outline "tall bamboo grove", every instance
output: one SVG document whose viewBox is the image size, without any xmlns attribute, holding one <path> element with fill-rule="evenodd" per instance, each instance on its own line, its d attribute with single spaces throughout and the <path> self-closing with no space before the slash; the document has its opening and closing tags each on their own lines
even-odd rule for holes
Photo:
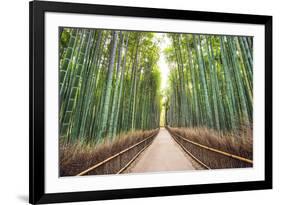
<svg viewBox="0 0 281 205">
<path fill-rule="evenodd" d="M 252 37 L 228 36 L 202 35 L 194 34 L 167 34 L 172 44 L 165 51 L 166 56 L 170 69 L 168 95 L 166 102 L 165 101 L 166 124 L 172 127 L 205 127 L 221 131 L 230 131 L 238 129 L 245 125 L 250 126 L 252 123 L 253 107 L 253 42 Z"/>
<path fill-rule="evenodd" d="M 165 34 L 171 43 L 165 50 L 164 54 L 169 67 L 169 82 L 167 88 L 164 92 L 160 91 L 160 71 L 157 65 L 160 53 L 159 43 L 153 32 L 133 32 L 87 29 L 60 28 L 59 97 L 59 116 L 60 138 L 66 142 L 80 141 L 85 142 L 99 142 L 104 139 L 115 138 L 121 133 L 138 130 L 150 130 L 159 127 L 162 105 L 164 108 L 165 124 L 174 127 L 205 127 L 219 131 L 226 132 L 238 129 L 245 125 L 252 126 L 253 116 L 253 41 L 252 37 L 191 34 Z"/>
<path fill-rule="evenodd" d="M 60 135 L 61 139 L 67 142 L 74 142 L 78 140 L 86 142 L 98 142 L 106 138 L 114 138 L 123 132 L 138 130 L 149 130 L 159 127 L 161 103 L 160 92 L 160 74 L 157 64 L 159 57 L 159 49 L 157 42 L 153 41 L 153 33 L 141 32 L 131 32 L 85 29 L 61 28 L 60 33 L 60 45 L 59 54 L 60 58 L 59 69 L 59 94 L 60 100 L 59 119 Z"/>
</svg>

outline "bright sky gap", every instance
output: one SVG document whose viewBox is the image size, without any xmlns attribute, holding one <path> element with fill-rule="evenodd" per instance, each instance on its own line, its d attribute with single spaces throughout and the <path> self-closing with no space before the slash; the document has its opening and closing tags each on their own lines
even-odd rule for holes
<svg viewBox="0 0 281 205">
<path fill-rule="evenodd" d="M 170 44 L 170 39 L 163 33 L 155 33 L 155 37 L 160 40 L 159 44 L 160 50 L 160 57 L 158 63 L 159 68 L 161 73 L 161 90 L 164 91 L 167 86 L 168 82 L 168 78 L 169 70 L 168 65 L 165 58 L 164 53 L 164 49 L 168 47 Z"/>
</svg>

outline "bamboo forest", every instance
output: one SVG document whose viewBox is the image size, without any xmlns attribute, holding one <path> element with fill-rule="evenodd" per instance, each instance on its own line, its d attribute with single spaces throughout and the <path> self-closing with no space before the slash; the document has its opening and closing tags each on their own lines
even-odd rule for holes
<svg viewBox="0 0 281 205">
<path fill-rule="evenodd" d="M 192 169 L 252 167 L 253 80 L 253 38 L 249 36 L 236 36 L 201 34 L 166 33 L 74 28 L 60 28 L 59 30 L 59 124 L 60 176 L 127 173 L 149 170 L 162 171 L 168 170 L 156 162 L 153 170 L 147 162 L 161 154 L 160 159 L 171 165 L 169 169 L 175 171 Z M 229 160 L 217 153 L 222 152 L 237 156 L 235 160 Z M 181 162 L 174 162 L 177 152 L 183 157 Z M 187 150 L 192 156 L 181 155 L 181 150 Z M 211 147 L 218 152 L 210 152 L 201 147 Z M 173 154 L 168 151 L 174 149 Z M 195 147 L 197 143 L 200 147 Z"/>
</svg>

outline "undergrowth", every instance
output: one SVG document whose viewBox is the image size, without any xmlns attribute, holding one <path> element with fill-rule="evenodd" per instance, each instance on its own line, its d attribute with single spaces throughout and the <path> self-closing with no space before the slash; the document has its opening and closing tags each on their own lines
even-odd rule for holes
<svg viewBox="0 0 281 205">
<path fill-rule="evenodd" d="M 99 144 L 78 142 L 74 143 L 66 143 L 60 140 L 59 151 L 60 176 L 73 176 L 92 166 L 125 149 L 156 133 L 158 129 L 154 130 L 146 131 L 137 131 L 120 134 L 119 136 L 114 139 L 109 139 Z M 117 165 L 114 164 L 106 168 L 108 170 L 102 170 L 96 174 L 102 174 L 111 173 L 115 170 Z M 125 160 L 132 158 L 133 156 L 127 156 L 122 158 Z M 130 155 L 130 153 L 126 154 Z"/>
</svg>

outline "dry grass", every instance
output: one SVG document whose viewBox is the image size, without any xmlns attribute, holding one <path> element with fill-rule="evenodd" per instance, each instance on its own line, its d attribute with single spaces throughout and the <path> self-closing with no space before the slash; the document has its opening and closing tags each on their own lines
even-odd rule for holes
<svg viewBox="0 0 281 205">
<path fill-rule="evenodd" d="M 130 133 L 122 134 L 113 141 L 109 140 L 97 145 L 93 144 L 87 144 L 79 142 L 72 144 L 67 144 L 60 142 L 59 150 L 60 176 L 72 176 L 76 175 L 82 171 L 98 163 L 119 152 L 131 146 L 153 134 L 159 131 L 157 130 L 153 130 L 149 131 L 135 131 Z M 106 170 L 101 170 L 98 172 L 92 174 L 108 174 L 113 173 L 118 168 L 113 163 L 110 167 L 106 167 Z M 126 156 L 122 159 L 127 161 L 134 156 Z M 129 152 L 127 155 L 132 155 L 135 153 Z"/>
<path fill-rule="evenodd" d="M 227 133 L 222 134 L 214 130 L 203 127 L 195 128 L 169 128 L 172 133 L 176 133 L 181 136 L 192 141 L 196 142 L 209 147 L 213 148 L 236 155 L 249 159 L 253 159 L 253 132 L 251 126 L 242 126 L 241 129 L 235 132 Z M 218 168 L 241 167 L 246 167 L 250 166 L 244 163 L 239 163 L 236 159 L 236 162 L 230 162 L 230 159 L 211 152 L 203 150 L 194 146 L 185 144 L 193 151 L 191 153 L 207 164 L 211 167 Z"/>
</svg>

